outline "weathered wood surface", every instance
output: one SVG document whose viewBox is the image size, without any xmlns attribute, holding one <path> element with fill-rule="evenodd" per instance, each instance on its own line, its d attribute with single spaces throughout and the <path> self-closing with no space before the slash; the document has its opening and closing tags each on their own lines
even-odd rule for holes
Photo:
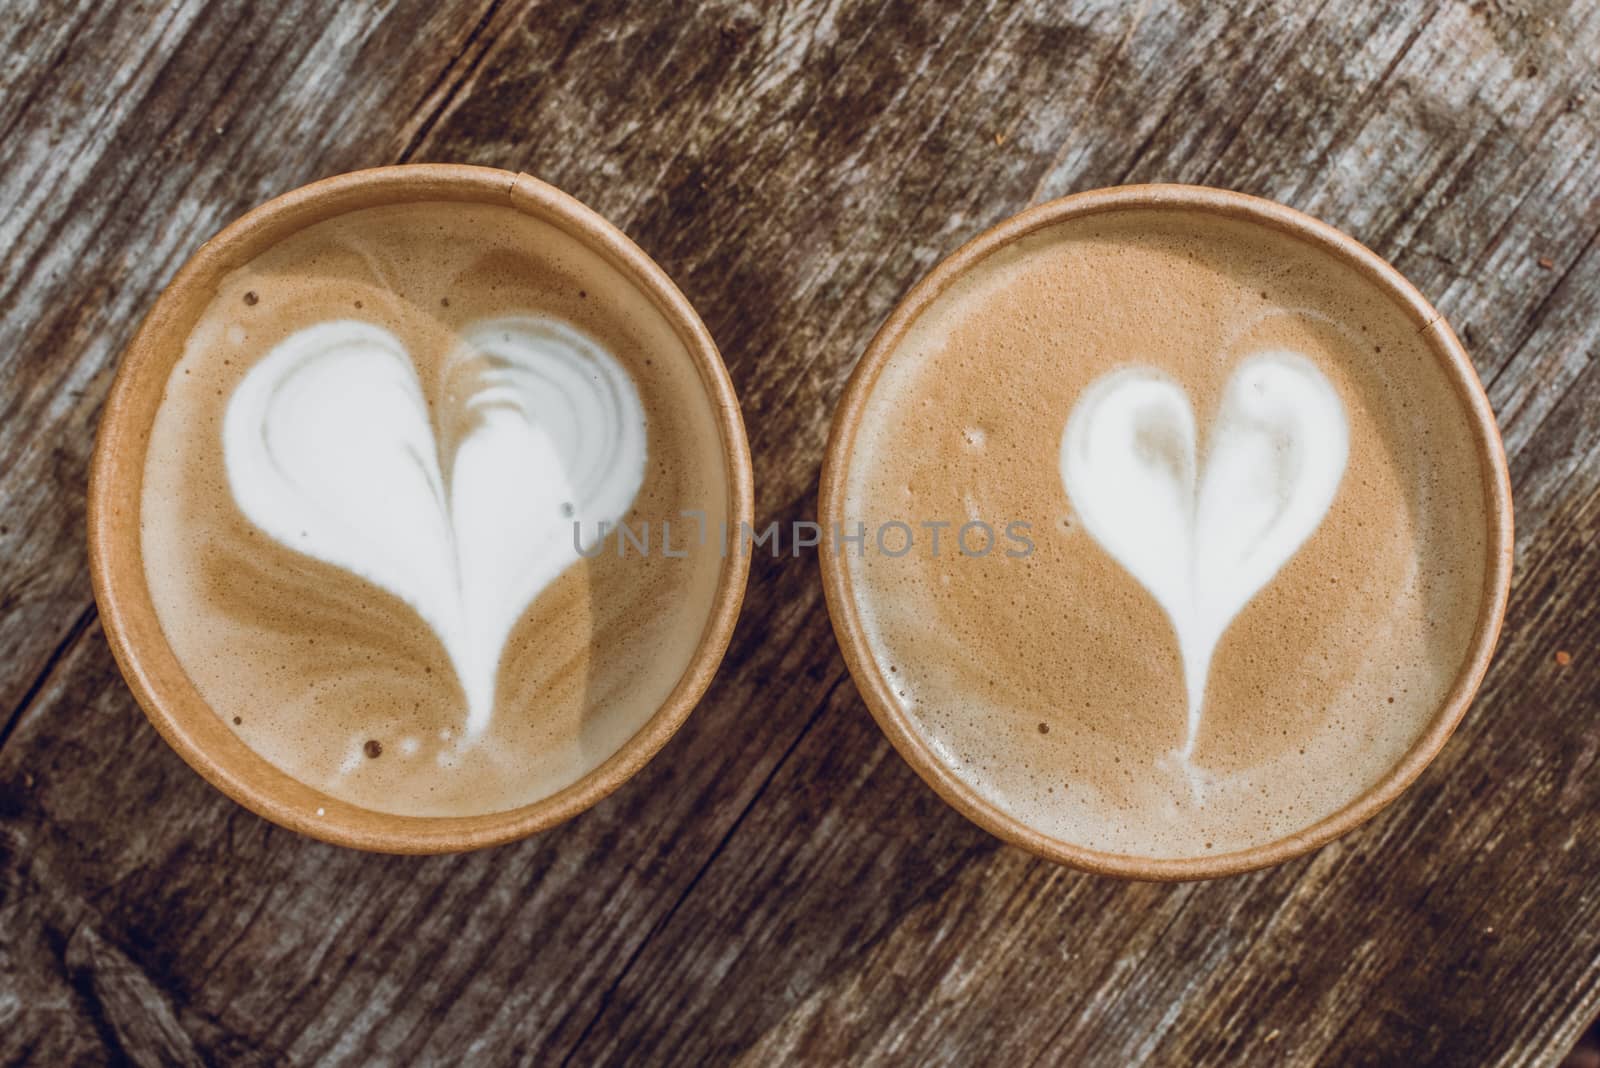
<svg viewBox="0 0 1600 1068">
<path fill-rule="evenodd" d="M 830 3 L 585 6 L 525 0 L 352 4 L 199 0 L 174 6 L 9 0 L 0 19 L 0 896 L 0 1061 L 44 1063 L 783 1063 L 1554 1063 L 1600 1009 L 1600 32 L 1600 6 L 1518 0 L 1360 4 Z M 1459 328 L 1506 432 L 1518 505 L 1517 576 L 1505 638 L 1485 690 L 1456 738 L 1410 793 L 1374 823 L 1313 856 L 1264 873 L 1193 886 L 1130 885 L 1061 870 L 1000 845 L 935 800 L 879 736 L 844 670 L 826 621 L 814 559 L 758 563 L 725 669 L 686 728 L 635 781 L 587 815 L 533 840 L 476 855 L 412 860 L 350 853 L 273 828 L 210 790 L 157 739 L 120 681 L 93 612 L 82 542 L 86 457 L 117 353 L 161 286 L 198 242 L 255 202 L 327 173 L 403 160 L 466 161 L 529 171 L 569 190 L 619 223 L 680 282 L 719 340 L 746 408 L 762 521 L 810 516 L 829 413 L 864 342 L 906 287 L 963 238 L 1030 203 L 1083 188 L 1139 180 L 1201 181 L 1278 198 L 1349 230 L 1398 264 Z"/>
</svg>

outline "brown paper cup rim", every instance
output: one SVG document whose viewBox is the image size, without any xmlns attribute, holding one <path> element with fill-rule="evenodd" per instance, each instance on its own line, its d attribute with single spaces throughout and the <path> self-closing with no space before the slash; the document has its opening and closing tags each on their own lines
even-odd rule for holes
<svg viewBox="0 0 1600 1068">
<path fill-rule="evenodd" d="M 382 204 L 443 200 L 509 206 L 553 226 L 593 250 L 651 301 L 686 348 L 716 413 L 728 485 L 730 523 L 753 519 L 752 467 L 737 396 L 723 361 L 703 321 L 659 265 L 602 216 L 561 191 L 529 175 L 466 165 L 426 164 L 385 167 L 342 174 L 290 191 L 248 212 L 201 246 L 162 292 L 125 352 L 102 414 L 88 486 L 88 534 L 91 580 L 109 646 L 138 703 L 157 730 L 189 765 L 227 796 L 268 820 L 323 841 L 361 849 L 399 853 L 454 852 L 505 843 L 549 828 L 594 805 L 641 769 L 679 728 L 711 682 L 730 639 L 746 587 L 749 557 L 726 553 L 709 615 L 691 662 L 660 708 L 616 753 L 573 784 L 535 803 L 502 812 L 471 816 L 423 817 L 382 813 L 344 802 L 287 775 L 248 747 L 207 704 L 183 670 L 159 626 L 138 549 L 140 500 L 149 435 L 168 377 L 196 320 L 221 277 L 297 230 L 337 215 Z"/>
<path fill-rule="evenodd" d="M 1042 204 L 997 224 L 966 243 L 913 286 L 878 331 L 849 379 L 833 421 L 823 463 L 819 499 L 819 523 L 825 531 L 844 521 L 845 476 L 856 430 L 874 385 L 913 322 L 979 261 L 1031 234 L 1068 220 L 1102 213 L 1165 209 L 1198 212 L 1257 224 L 1304 241 L 1357 270 L 1392 299 L 1426 336 L 1470 420 L 1488 506 L 1485 584 L 1467 657 L 1437 714 L 1402 759 L 1362 795 L 1343 808 L 1300 831 L 1251 848 L 1214 855 L 1163 859 L 1095 850 L 1042 833 L 988 801 L 943 763 L 901 710 L 869 650 L 843 558 L 826 537 L 821 546 L 823 583 L 831 622 L 850 671 L 872 715 L 900 754 L 936 793 L 965 816 L 1003 840 L 1049 860 L 1091 872 L 1141 880 L 1170 881 L 1212 878 L 1268 867 L 1308 853 L 1369 820 L 1405 790 L 1440 751 L 1468 709 L 1489 665 L 1506 609 L 1513 558 L 1512 493 L 1503 445 L 1490 405 L 1470 359 L 1444 319 L 1394 267 L 1344 232 L 1284 205 L 1240 193 L 1187 185 L 1135 185 L 1093 190 Z"/>
</svg>

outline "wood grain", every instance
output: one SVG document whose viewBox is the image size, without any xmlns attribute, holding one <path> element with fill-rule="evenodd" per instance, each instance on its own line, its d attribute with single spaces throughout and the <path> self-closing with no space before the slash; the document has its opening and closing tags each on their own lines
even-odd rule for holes
<svg viewBox="0 0 1600 1068">
<path fill-rule="evenodd" d="M 575 5 L 508 0 L 474 3 L 78 5 L 50 0 L 0 22 L 0 429 L 0 1062 L 41 1063 L 852 1063 L 1539 1064 L 1560 1058 L 1600 1007 L 1600 185 L 1600 9 L 1584 3 L 1062 3 Z M 1466 724 L 1418 784 L 1376 822 L 1316 854 L 1274 870 L 1198 886 L 1129 885 L 1061 870 L 1000 845 L 936 801 L 880 737 L 845 673 L 828 628 L 813 557 L 758 562 L 726 667 L 685 729 L 636 780 L 588 814 L 534 840 L 476 855 L 419 859 L 366 856 L 303 840 L 233 807 L 187 770 L 146 725 L 112 664 L 92 608 L 81 541 L 85 463 L 115 357 L 153 296 L 197 243 L 251 205 L 320 175 L 408 159 L 485 163 L 539 174 L 609 215 L 663 264 L 705 316 L 739 387 L 755 455 L 759 520 L 810 518 L 830 411 L 864 343 L 906 287 L 966 237 L 1031 203 L 1082 188 L 1142 179 L 1206 182 L 1280 199 L 1350 231 L 1397 264 L 1453 321 L 1475 359 L 1505 432 L 1518 508 L 1517 575 L 1502 650 Z"/>
</svg>

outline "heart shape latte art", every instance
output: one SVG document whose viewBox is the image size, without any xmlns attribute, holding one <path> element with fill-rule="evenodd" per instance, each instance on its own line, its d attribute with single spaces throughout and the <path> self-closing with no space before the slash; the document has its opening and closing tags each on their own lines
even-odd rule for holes
<svg viewBox="0 0 1600 1068">
<path fill-rule="evenodd" d="M 466 429 L 441 443 L 414 363 L 400 340 L 383 328 L 349 319 L 304 328 L 278 344 L 246 374 L 228 401 L 223 430 L 224 462 L 234 498 L 246 517 L 283 546 L 368 580 L 411 606 L 440 638 L 466 696 L 466 738 L 479 736 L 492 719 L 500 657 L 513 627 L 532 601 L 600 537 L 601 523 L 612 527 L 627 513 L 643 481 L 646 455 L 645 417 L 635 385 L 622 365 L 593 340 L 562 322 L 532 315 L 480 321 L 465 331 L 442 371 L 475 361 L 457 424 Z M 591 531 L 580 547 L 573 530 Z"/>
<path fill-rule="evenodd" d="M 1255 354 L 1240 363 L 1226 385 L 1201 466 L 1197 449 L 1195 416 L 1184 387 L 1158 370 L 1131 366 L 1103 375 L 1084 391 L 1066 422 L 1059 455 L 1063 485 L 1082 523 L 1099 544 L 1148 591 L 1168 616 L 1179 643 L 1188 708 L 1186 739 L 1180 754 L 1186 764 L 1194 751 L 1211 660 L 1217 644 L 1237 614 L 1275 576 L 1322 522 L 1342 480 L 1349 449 L 1349 426 L 1338 392 L 1309 359 L 1295 353 L 1275 350 Z"/>
</svg>

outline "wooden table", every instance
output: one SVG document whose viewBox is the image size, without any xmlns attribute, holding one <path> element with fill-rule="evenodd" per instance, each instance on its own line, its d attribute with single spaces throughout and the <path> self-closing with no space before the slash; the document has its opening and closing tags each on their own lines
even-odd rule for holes
<svg viewBox="0 0 1600 1068">
<path fill-rule="evenodd" d="M 1378 4 L 710 3 L 691 13 L 666 4 L 191 2 L 176 4 L 9 0 L 0 29 L 0 897 L 0 1060 L 39 1063 L 521 1063 L 1480 1064 L 1555 1063 L 1600 1009 L 1600 83 L 1600 4 L 1504 0 Z M 1488 683 L 1459 733 L 1414 789 L 1372 824 L 1312 856 L 1267 872 L 1202 885 L 1133 885 L 1062 870 L 998 843 L 936 800 L 881 738 L 845 672 L 825 615 L 815 557 L 757 563 L 729 659 L 697 714 L 640 777 L 591 812 L 539 838 L 474 855 L 413 859 L 349 853 L 275 828 L 224 799 L 182 764 L 146 723 L 114 668 L 92 604 L 83 546 L 85 466 L 117 353 L 160 288 L 201 240 L 256 203 L 321 175 L 406 160 L 461 161 L 529 171 L 573 193 L 624 227 L 680 284 L 711 326 L 742 397 L 755 458 L 759 522 L 812 517 L 827 420 L 856 357 L 902 291 L 963 239 L 1031 203 L 1084 188 L 1155 179 L 1222 185 L 1278 199 L 1348 230 L 1397 264 L 1458 327 L 1505 430 L 1517 501 L 1517 574 L 1506 632 Z"/>
</svg>

